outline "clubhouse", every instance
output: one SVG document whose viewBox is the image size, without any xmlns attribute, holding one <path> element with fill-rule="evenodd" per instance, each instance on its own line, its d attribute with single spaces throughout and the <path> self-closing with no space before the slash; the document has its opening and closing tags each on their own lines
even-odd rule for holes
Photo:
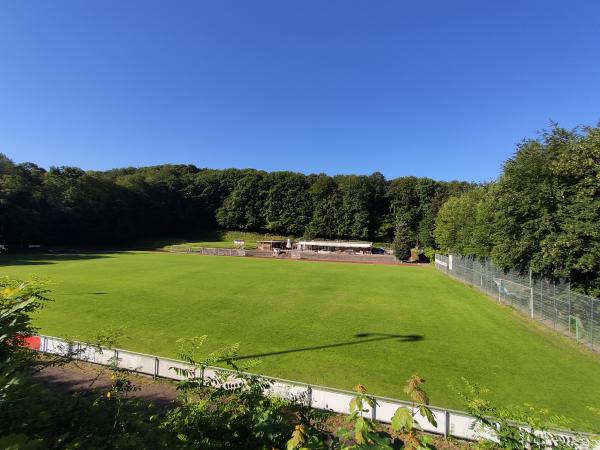
<svg viewBox="0 0 600 450">
<path fill-rule="evenodd" d="M 289 240 L 270 240 L 258 241 L 258 249 L 264 251 L 283 250 L 281 251 L 290 250 L 305 252 L 330 253 L 365 254 L 369 254 L 373 253 L 373 242 L 352 241 L 330 240 L 307 240 L 293 241 Z"/>
</svg>

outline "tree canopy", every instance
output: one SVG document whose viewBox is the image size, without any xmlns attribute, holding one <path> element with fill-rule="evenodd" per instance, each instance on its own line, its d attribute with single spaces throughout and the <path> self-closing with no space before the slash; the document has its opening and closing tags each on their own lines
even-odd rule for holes
<svg viewBox="0 0 600 450">
<path fill-rule="evenodd" d="M 570 277 L 574 286 L 589 294 L 600 295 L 600 128 L 584 127 L 568 130 L 555 125 L 537 139 L 526 140 L 518 146 L 515 155 L 504 164 L 502 175 L 497 181 L 452 198 L 442 206 L 436 218 L 435 237 L 441 248 L 476 257 L 490 256 L 495 263 L 504 268 L 531 269 L 537 274 L 553 277 Z"/>
<path fill-rule="evenodd" d="M 115 169 L 107 171 L 86 171 L 73 167 L 52 167 L 48 171 L 31 163 L 16 164 L 2 154 L 0 160 L 0 243 L 15 246 L 31 244 L 98 244 L 127 242 L 135 239 L 212 228 L 266 232 L 293 236 L 352 239 L 369 239 L 390 242 L 400 220 L 407 225 L 407 239 L 412 246 L 433 243 L 434 218 L 443 203 L 451 194 L 468 190 L 473 185 L 463 182 L 443 182 L 425 178 L 405 177 L 387 181 L 382 174 L 329 176 L 324 174 L 305 174 L 290 172 L 268 172 L 251 169 L 203 169 L 190 165 L 165 165 L 149 167 Z"/>
</svg>

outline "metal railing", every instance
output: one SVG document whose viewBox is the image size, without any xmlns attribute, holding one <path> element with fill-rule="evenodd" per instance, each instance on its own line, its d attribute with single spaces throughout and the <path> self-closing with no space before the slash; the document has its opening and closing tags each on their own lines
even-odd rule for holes
<svg viewBox="0 0 600 450">
<path fill-rule="evenodd" d="M 571 290 L 569 281 L 563 280 L 555 281 L 532 276 L 531 272 L 524 274 L 513 270 L 505 271 L 486 259 L 476 259 L 453 254 L 447 256 L 435 254 L 435 267 L 454 277 L 479 289 L 502 304 L 509 304 L 533 319 L 555 330 L 571 337 L 594 350 L 600 351 L 600 300 Z"/>
</svg>

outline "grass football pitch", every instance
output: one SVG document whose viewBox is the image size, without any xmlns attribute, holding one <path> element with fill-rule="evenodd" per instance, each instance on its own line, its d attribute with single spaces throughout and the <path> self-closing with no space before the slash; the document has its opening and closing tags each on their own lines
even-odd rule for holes
<svg viewBox="0 0 600 450">
<path fill-rule="evenodd" d="M 34 274 L 50 281 L 52 302 L 34 318 L 43 334 L 89 340 L 102 328 L 127 327 L 119 347 L 142 352 L 176 358 L 178 338 L 207 335 L 206 352 L 236 342 L 241 342 L 240 358 L 259 358 L 262 362 L 257 371 L 268 375 L 346 389 L 362 382 L 372 393 L 403 399 L 402 388 L 407 378 L 417 372 L 427 380 L 426 388 L 434 405 L 463 409 L 458 394 L 448 385 L 461 386 L 461 377 L 490 389 L 490 398 L 501 404 L 531 404 L 574 419 L 579 426 L 586 420 L 586 406 L 600 407 L 600 389 L 596 388 L 600 370 L 600 358 L 565 338 L 523 318 L 516 312 L 495 303 L 474 289 L 449 278 L 430 267 L 385 266 L 139 252 L 58 255 L 0 255 L 0 274 L 24 279 Z"/>
</svg>

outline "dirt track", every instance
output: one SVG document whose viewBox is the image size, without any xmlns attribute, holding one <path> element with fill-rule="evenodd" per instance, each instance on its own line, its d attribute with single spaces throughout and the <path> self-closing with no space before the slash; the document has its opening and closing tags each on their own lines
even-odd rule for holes
<svg viewBox="0 0 600 450">
<path fill-rule="evenodd" d="M 79 361 L 69 363 L 63 366 L 55 367 L 48 367 L 35 374 L 34 378 L 39 381 L 43 381 L 48 387 L 63 390 L 67 392 L 74 392 L 88 390 L 94 390 L 99 392 L 106 391 L 111 384 L 110 371 L 104 367 Z M 177 398 L 177 391 L 174 383 L 163 379 L 154 380 L 150 377 L 136 374 L 130 374 L 131 380 L 140 389 L 132 393 L 133 396 L 142 398 L 160 404 L 168 404 Z"/>
</svg>

